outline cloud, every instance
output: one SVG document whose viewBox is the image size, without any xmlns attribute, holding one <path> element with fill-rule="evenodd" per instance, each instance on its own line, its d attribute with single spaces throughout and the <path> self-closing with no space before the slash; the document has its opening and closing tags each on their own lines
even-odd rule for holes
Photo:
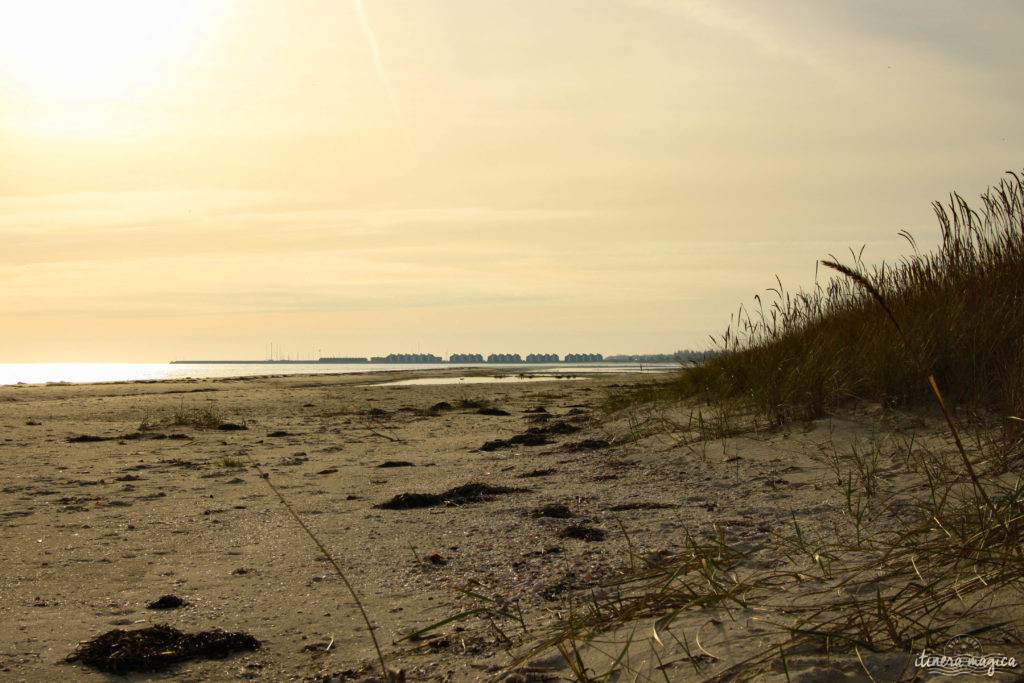
<svg viewBox="0 0 1024 683">
<path fill-rule="evenodd" d="M 176 255 L 211 253 L 267 253 L 284 254 L 319 249 L 357 250 L 397 244 L 429 246 L 454 239 L 455 245 L 468 241 L 483 249 L 504 234 L 584 220 L 595 215 L 595 211 L 472 206 L 397 207 L 347 206 L 321 198 L 252 189 L 199 188 L 152 191 L 72 193 L 23 197 L 0 197 L 0 235 L 5 241 L 5 249 L 0 255 L 0 266 L 36 263 L 93 260 L 99 262 L 115 262 L 159 254 Z"/>
<path fill-rule="evenodd" d="M 834 78 L 840 70 L 819 45 L 792 29 L 800 25 L 766 18 L 764 11 L 758 12 L 744 9 L 741 4 L 716 2 L 709 0 L 625 0 L 632 6 L 663 12 L 688 19 L 714 31 L 735 37 L 752 46 L 763 56 L 796 64 L 829 79 Z M 769 8 L 772 17 L 782 17 L 777 5 L 754 5 L 759 8 Z"/>
<path fill-rule="evenodd" d="M 412 141 L 392 84 L 385 70 L 381 57 L 379 46 L 365 7 L 364 0 L 351 0 L 351 4 L 364 34 L 370 47 L 373 59 L 377 72 L 384 87 L 396 119 L 402 131 L 406 142 L 410 149 L 413 149 Z"/>
</svg>

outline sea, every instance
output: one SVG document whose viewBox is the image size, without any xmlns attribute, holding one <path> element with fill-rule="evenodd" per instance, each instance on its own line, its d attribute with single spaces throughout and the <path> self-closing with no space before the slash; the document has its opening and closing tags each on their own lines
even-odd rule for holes
<svg viewBox="0 0 1024 683">
<path fill-rule="evenodd" d="M 679 363 L 614 363 L 502 364 L 411 364 L 377 363 L 344 364 L 338 363 L 268 363 L 204 363 L 200 364 L 108 363 L 48 363 L 0 364 L 0 385 L 63 383 L 89 383 L 299 375 L 329 375 L 359 373 L 393 373 L 397 371 L 455 369 L 465 369 L 468 375 L 425 380 L 434 383 L 449 383 L 489 381 L 519 381 L 609 373 L 660 373 L 679 369 Z M 489 377 L 480 376 L 480 370 L 486 370 Z"/>
</svg>

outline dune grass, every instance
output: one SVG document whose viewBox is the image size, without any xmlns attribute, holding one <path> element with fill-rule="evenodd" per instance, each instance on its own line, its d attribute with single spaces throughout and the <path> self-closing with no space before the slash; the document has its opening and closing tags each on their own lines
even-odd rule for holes
<svg viewBox="0 0 1024 683">
<path fill-rule="evenodd" d="M 957 194 L 933 206 L 943 233 L 936 251 L 922 254 L 909 234 L 903 233 L 913 253 L 896 263 L 867 268 L 856 254 L 852 265 L 823 261 L 837 275 L 811 292 L 785 293 L 780 284 L 770 305 L 756 297 L 756 309 L 741 308 L 719 341 L 721 353 L 669 380 L 609 397 L 605 408 L 630 413 L 630 429 L 638 440 L 664 429 L 695 439 L 723 439 L 752 407 L 769 425 L 818 418 L 854 398 L 879 403 L 885 408 L 939 406 L 957 447 L 942 453 L 908 444 L 891 446 L 885 456 L 897 460 L 919 481 L 911 508 L 894 506 L 892 491 L 879 490 L 877 447 L 823 456 L 846 500 L 846 510 L 834 533 L 813 537 L 794 515 L 792 533 L 775 533 L 768 552 L 790 562 L 765 569 L 753 561 L 750 549 L 731 543 L 724 532 L 714 539 L 688 537 L 685 550 L 669 561 L 637 570 L 579 600 L 568 618 L 546 633 L 537 649 L 555 647 L 564 654 L 579 680 L 597 680 L 619 671 L 634 679 L 643 673 L 627 668 L 633 635 L 607 648 L 607 671 L 588 670 L 578 653 L 610 632 L 626 632 L 645 620 L 657 643 L 690 613 L 754 610 L 768 616 L 757 639 L 772 643 L 715 674 L 717 680 L 745 679 L 770 669 L 789 675 L 789 661 L 809 651 L 854 654 L 870 679 L 863 654 L 892 651 L 910 654 L 964 632 L 985 633 L 998 643 L 1024 643 L 1019 621 L 977 616 L 998 605 L 1000 615 L 1022 608 L 1024 565 L 1024 486 L 1018 476 L 1024 437 L 1024 179 L 1012 171 L 982 196 L 978 211 Z M 683 639 L 695 680 L 710 676 L 708 651 L 690 640 Z M 655 406 L 687 400 L 694 406 L 689 423 L 666 420 Z M 953 415 L 957 408 L 993 418 L 964 432 Z M 655 665 L 642 678 L 660 681 L 665 671 Z"/>
<path fill-rule="evenodd" d="M 947 204 L 933 204 L 941 229 L 942 240 L 936 252 L 920 253 L 911 235 L 902 232 L 913 252 L 897 263 L 865 268 L 858 257 L 850 267 L 831 259 L 821 263 L 842 273 L 811 292 L 785 293 L 780 287 L 771 289 L 776 299 L 766 306 L 759 296 L 756 309 L 741 308 L 719 341 L 724 353 L 687 372 L 675 382 L 677 391 L 717 398 L 744 398 L 778 421 L 819 417 L 829 408 L 856 396 L 889 404 L 918 405 L 933 398 L 923 379 L 933 374 L 948 400 L 992 409 L 1005 415 L 1021 415 L 1024 401 L 1024 178 L 1012 172 L 982 195 L 980 211 L 954 193 Z"/>
<path fill-rule="evenodd" d="M 183 398 L 181 402 L 171 417 L 171 425 L 187 425 L 200 428 L 217 429 L 224 421 L 223 416 L 215 404 L 205 407 L 186 406 Z"/>
<path fill-rule="evenodd" d="M 788 531 L 775 533 L 769 545 L 756 553 L 747 544 L 733 541 L 720 526 L 718 537 L 686 537 L 683 551 L 664 563 L 641 567 L 612 584 L 606 584 L 582 596 L 569 617 L 545 635 L 534 652 L 554 647 L 573 652 L 585 651 L 597 642 L 606 654 L 604 665 L 574 666 L 579 681 L 602 680 L 618 671 L 632 680 L 663 680 L 659 665 L 630 671 L 628 654 L 633 638 L 617 642 L 606 637 L 609 632 L 642 631 L 660 641 L 684 643 L 687 657 L 667 656 L 665 663 L 687 662 L 693 667 L 687 680 L 747 680 L 760 673 L 784 669 L 787 661 L 814 652 L 826 652 L 838 663 L 845 654 L 860 659 L 892 651 L 903 658 L 903 676 L 912 677 L 911 656 L 924 650 L 937 651 L 954 635 L 969 633 L 999 644 L 1023 644 L 1021 623 L 1012 616 L 1022 608 L 1020 591 L 1024 562 L 1020 549 L 1024 520 L 1024 490 L 1018 485 L 989 487 L 994 513 L 951 473 L 926 491 L 915 510 L 897 510 L 875 493 L 858 488 L 857 477 L 852 477 L 843 522 L 829 535 L 814 534 L 795 516 Z M 716 620 L 743 624 L 753 613 L 760 626 L 755 635 L 738 630 L 736 638 L 771 644 L 713 670 L 715 646 L 700 644 L 700 624 Z M 758 564 L 766 556 L 780 559 L 764 570 Z M 884 524 L 899 514 L 903 525 Z"/>
</svg>

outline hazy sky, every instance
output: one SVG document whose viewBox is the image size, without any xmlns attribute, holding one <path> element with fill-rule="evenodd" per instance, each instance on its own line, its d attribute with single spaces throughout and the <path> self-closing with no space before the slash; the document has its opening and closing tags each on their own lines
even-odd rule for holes
<svg viewBox="0 0 1024 683">
<path fill-rule="evenodd" d="M 913 232 L 922 248 L 935 245 L 937 231 L 930 204 L 954 189 L 973 199 L 1006 170 L 1024 167 L 1024 3 L 919 1 L 453 0 L 117 0 L 0 0 L 0 361 L 163 361 L 177 358 L 266 357 L 269 342 L 293 356 L 489 352 L 662 352 L 707 346 L 739 306 L 781 279 L 788 288 L 813 286 L 816 260 L 863 246 L 869 263 L 906 252 L 899 230 Z"/>
</svg>

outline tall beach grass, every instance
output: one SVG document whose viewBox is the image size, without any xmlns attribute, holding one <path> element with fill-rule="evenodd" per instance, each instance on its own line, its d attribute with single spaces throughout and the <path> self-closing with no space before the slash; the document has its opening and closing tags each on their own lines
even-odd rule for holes
<svg viewBox="0 0 1024 683">
<path fill-rule="evenodd" d="M 949 401 L 992 409 L 1004 415 L 1021 415 L 1024 401 L 1024 178 L 1012 171 L 981 196 L 981 207 L 975 210 L 959 194 L 952 194 L 948 202 L 933 204 L 942 231 L 938 250 L 922 254 L 911 236 L 903 231 L 912 253 L 896 262 L 867 268 L 858 260 L 845 266 L 832 259 L 823 263 L 847 271 L 809 292 L 789 293 L 773 288 L 774 300 L 767 304 L 757 297 L 756 308 L 742 308 L 718 342 L 725 352 L 687 373 L 678 382 L 678 390 L 716 398 L 743 398 L 777 421 L 819 417 L 829 408 L 856 396 L 887 404 L 916 405 L 932 399 L 924 378 L 933 375 Z M 884 308 L 865 284 L 884 299 Z"/>
<path fill-rule="evenodd" d="M 630 672 L 628 650 L 637 647 L 633 637 L 608 648 L 610 663 L 605 671 L 588 670 L 578 653 L 611 632 L 633 631 L 645 619 L 656 643 L 693 612 L 707 612 L 709 621 L 730 610 L 763 615 L 759 640 L 771 644 L 712 674 L 697 628 L 694 642 L 681 630 L 693 679 L 745 680 L 768 670 L 788 674 L 791 660 L 814 651 L 855 656 L 869 679 L 874 680 L 864 658 L 868 653 L 901 652 L 903 676 L 915 678 L 910 655 L 962 633 L 982 634 L 998 643 L 1022 645 L 1024 630 L 1014 616 L 1024 611 L 1024 486 L 1019 476 L 1024 428 L 1024 174 L 1010 172 L 973 207 L 958 194 L 933 206 L 942 231 L 938 249 L 922 254 L 911 235 L 903 233 L 911 253 L 896 263 L 867 267 L 856 254 L 850 265 L 832 258 L 821 262 L 835 277 L 810 292 L 787 293 L 778 285 L 772 302 L 741 309 L 719 341 L 721 353 L 665 382 L 609 398 L 607 409 L 649 416 L 634 432 L 639 441 L 659 424 L 688 438 L 725 439 L 751 410 L 776 425 L 821 417 L 854 398 L 892 407 L 938 406 L 956 443 L 955 451 L 897 444 L 840 454 L 833 443 L 834 484 L 842 491 L 847 507 L 833 533 L 813 538 L 794 514 L 791 533 L 775 533 L 765 555 L 789 559 L 787 566 L 758 566 L 751 551 L 722 533 L 710 540 L 686 536 L 685 550 L 669 561 L 638 570 L 580 600 L 570 617 L 548 632 L 539 646 L 561 650 L 580 681 L 627 673 L 631 679 L 669 680 L 662 666 Z M 914 482 L 913 505 L 895 504 L 895 491 L 882 490 L 876 474 L 880 457 L 899 464 Z M 654 405 L 685 402 L 693 406 L 689 423 L 662 421 Z M 968 409 L 997 419 L 970 424 L 963 441 L 955 408 Z M 719 415 L 708 430 L 701 416 L 709 409 Z"/>
</svg>

